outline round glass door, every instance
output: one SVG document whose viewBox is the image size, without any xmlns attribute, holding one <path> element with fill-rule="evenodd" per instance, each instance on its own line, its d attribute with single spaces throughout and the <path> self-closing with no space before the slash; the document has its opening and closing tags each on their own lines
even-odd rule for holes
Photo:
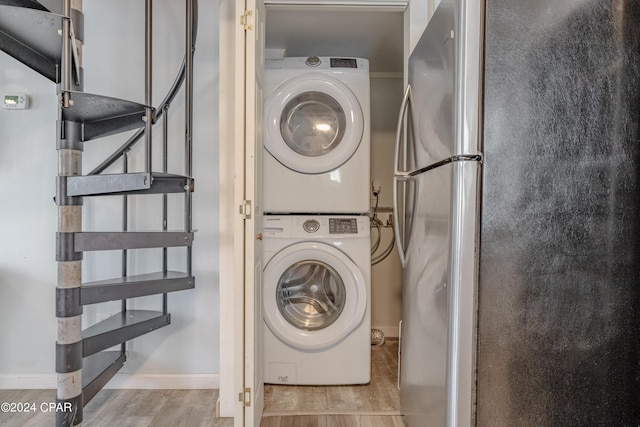
<svg viewBox="0 0 640 427">
<path fill-rule="evenodd" d="M 287 268 L 280 278 L 276 287 L 276 301 L 281 314 L 287 322 L 300 330 L 313 331 L 328 327 L 336 321 L 344 309 L 346 298 L 345 284 L 336 270 L 326 263 L 312 260 L 302 260 Z"/>
<path fill-rule="evenodd" d="M 311 73 L 295 77 L 282 83 L 265 101 L 265 123 L 264 148 L 280 163 L 291 170 L 307 174 L 317 174 L 333 171 L 349 160 L 359 147 L 364 133 L 365 125 L 362 109 L 354 93 L 343 82 L 326 75 L 319 75 Z"/>
<path fill-rule="evenodd" d="M 280 131 L 285 142 L 292 150 L 300 155 L 314 157 L 325 155 L 341 143 L 345 132 L 346 124 L 346 116 L 340 104 L 332 97 L 324 93 L 314 91 L 301 93 L 289 101 L 284 108 L 280 120 Z"/>
<path fill-rule="evenodd" d="M 295 348 L 313 350 L 326 348 L 339 342 L 354 330 L 361 322 L 365 315 L 367 304 L 367 287 L 362 273 L 358 267 L 346 254 L 329 244 L 314 242 L 299 242 L 283 248 L 268 261 L 263 272 L 263 317 L 266 325 L 277 338 Z"/>
</svg>

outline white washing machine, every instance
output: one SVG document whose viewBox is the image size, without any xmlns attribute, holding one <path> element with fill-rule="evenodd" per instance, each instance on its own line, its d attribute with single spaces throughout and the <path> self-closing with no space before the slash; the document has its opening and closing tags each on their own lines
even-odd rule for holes
<svg viewBox="0 0 640 427">
<path fill-rule="evenodd" d="M 371 336 L 370 301 L 370 259 L 369 218 L 365 216 L 280 216 L 266 215 L 264 219 L 263 244 L 264 256 L 263 287 L 264 315 L 263 354 L 265 383 L 311 385 L 364 384 L 370 382 L 370 351 Z"/>
<path fill-rule="evenodd" d="M 265 102 L 265 122 L 263 170 L 264 213 L 367 213 L 370 205 L 370 82 L 368 60 L 358 58 L 293 57 L 266 61 L 264 90 Z"/>
</svg>

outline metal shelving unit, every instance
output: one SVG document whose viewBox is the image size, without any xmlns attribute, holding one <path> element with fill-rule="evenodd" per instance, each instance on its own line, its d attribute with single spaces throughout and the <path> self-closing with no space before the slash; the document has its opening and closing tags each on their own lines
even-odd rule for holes
<svg viewBox="0 0 640 427">
<path fill-rule="evenodd" d="M 185 58 L 178 76 L 167 96 L 156 110 L 152 105 L 152 1 L 145 0 L 145 105 L 125 100 L 83 92 L 82 73 L 76 42 L 83 40 L 84 18 L 82 11 L 71 9 L 71 0 L 48 0 L 46 4 L 31 0 L 0 0 L 0 49 L 59 85 L 59 110 L 57 132 L 58 168 L 56 203 L 58 207 L 58 224 L 56 258 L 58 265 L 58 284 L 56 290 L 56 313 L 58 320 L 58 337 L 56 345 L 57 401 L 72 404 L 73 411 L 56 413 L 56 426 L 76 425 L 82 421 L 82 409 L 122 367 L 127 359 L 125 342 L 170 324 L 171 317 L 167 309 L 167 293 L 194 288 L 195 284 L 191 263 L 191 248 L 193 240 L 191 193 L 195 190 L 192 175 L 192 77 L 197 15 L 197 0 L 186 0 L 186 31 Z M 82 230 L 82 213 L 83 197 L 123 196 L 122 230 L 98 232 Z M 168 139 L 167 124 L 169 105 L 185 82 L 185 162 L 183 174 L 168 173 Z M 163 194 L 162 230 L 156 232 L 130 230 L 128 224 L 128 195 Z M 122 250 L 122 276 L 89 283 L 81 283 L 83 252 L 108 251 Z M 96 169 L 84 176 L 81 169 L 84 142 L 135 129 L 139 130 Z M 127 251 L 142 248 L 162 248 L 162 271 L 132 276 L 127 274 Z M 122 301 L 122 311 L 98 323 L 82 329 L 82 307 L 110 301 Z M 184 230 L 167 231 L 168 193 L 184 193 Z M 163 294 L 162 310 L 128 310 L 126 299 Z M 152 126 L 162 117 L 162 166 L 159 171 L 154 170 L 152 162 Z M 128 171 L 128 152 L 144 137 L 145 171 Z M 167 270 L 169 247 L 185 247 L 185 273 Z M 122 162 L 124 172 L 115 174 L 102 173 L 117 162 Z M 118 345 L 121 351 L 104 351 Z"/>
</svg>

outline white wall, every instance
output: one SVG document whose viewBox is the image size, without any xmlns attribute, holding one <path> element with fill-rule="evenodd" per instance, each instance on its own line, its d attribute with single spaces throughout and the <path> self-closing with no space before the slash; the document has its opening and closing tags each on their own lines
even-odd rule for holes
<svg viewBox="0 0 640 427">
<path fill-rule="evenodd" d="M 27 92 L 32 97 L 32 108 L 25 111 L 0 111 L 0 128 L 4 137 L 0 145 L 0 226 L 0 348 L 0 388 L 55 387 L 55 286 L 56 282 L 55 239 L 57 209 L 53 201 L 57 157 L 55 147 L 56 94 L 55 85 L 0 52 L 0 90 Z M 117 387 L 166 388 L 219 387 L 219 358 L 218 139 L 218 2 L 199 1 L 200 21 L 195 60 L 193 145 L 195 182 L 193 226 L 197 231 L 193 248 L 196 289 L 169 295 L 169 310 L 172 315 L 172 325 L 132 341 L 129 345 L 128 362 L 110 385 Z M 144 2 L 85 0 L 85 45 L 84 49 L 85 91 L 144 102 Z M 180 66 L 184 50 L 184 2 L 156 0 L 154 4 L 154 105 L 158 104 L 167 92 Z M 83 221 L 87 230 L 119 230 L 121 198 L 85 198 Z M 146 230 L 161 230 L 161 196 L 138 197 L 131 197 L 130 228 Z M 182 172 L 184 135 L 184 98 L 181 91 L 172 106 L 170 130 L 171 157 L 170 172 Z M 117 277 L 120 272 L 120 253 L 85 254 L 83 281 Z M 125 140 L 126 134 L 85 143 L 84 172 L 88 171 Z M 161 267 L 160 250 L 130 251 L 130 275 L 154 271 Z M 83 323 L 88 325 L 119 311 L 119 303 L 84 308 Z M 170 195 L 169 229 L 182 227 L 183 195 Z M 161 309 L 161 297 L 155 296 L 131 301 L 130 309 Z M 184 269 L 184 249 L 170 250 L 170 269 Z M 141 153 L 137 148 L 132 155 L 131 168 L 141 170 Z M 154 152 L 155 169 L 161 169 L 159 139 Z M 119 166 L 106 171 L 114 174 L 120 171 Z"/>
<path fill-rule="evenodd" d="M 379 209 L 378 218 L 386 222 L 391 212 L 384 212 L 393 206 L 393 163 L 397 120 L 403 93 L 403 82 L 402 78 L 371 78 L 371 180 L 380 180 L 381 190 L 379 197 Z M 383 261 L 372 267 L 372 301 L 372 328 L 382 330 L 387 337 L 398 337 L 398 326 L 401 316 L 402 267 L 395 247 L 391 254 Z M 383 228 L 381 232 L 382 246 L 373 256 L 381 254 L 393 237 L 392 228 Z M 372 239 L 377 233 L 372 229 Z M 374 207 L 375 199 L 371 199 Z"/>
<path fill-rule="evenodd" d="M 0 110 L 0 183 L 0 278 L 0 388 L 9 385 L 7 375 L 22 377 L 25 382 L 31 381 L 33 375 L 53 373 L 56 331 L 55 310 L 55 288 L 56 276 L 55 253 L 56 207 L 52 198 L 55 194 L 55 177 L 57 169 L 57 158 L 55 149 L 56 109 L 55 86 L 41 76 L 0 52 L 0 92 L 24 92 L 30 95 L 31 106 L 29 110 Z"/>
<path fill-rule="evenodd" d="M 409 12 L 408 16 L 409 20 L 409 36 L 407 41 L 408 43 L 408 52 L 412 52 L 424 31 L 435 10 L 440 4 L 441 0 L 410 0 L 409 5 Z"/>
</svg>

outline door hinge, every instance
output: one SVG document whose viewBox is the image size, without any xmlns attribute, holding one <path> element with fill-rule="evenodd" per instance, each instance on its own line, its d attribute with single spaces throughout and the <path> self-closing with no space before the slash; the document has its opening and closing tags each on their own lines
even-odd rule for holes
<svg viewBox="0 0 640 427">
<path fill-rule="evenodd" d="M 239 401 L 242 402 L 243 406 L 246 407 L 250 407 L 251 405 L 251 388 L 244 388 L 242 392 L 239 393 Z"/>
<path fill-rule="evenodd" d="M 240 25 L 244 26 L 245 31 L 248 31 L 253 29 L 253 11 L 251 10 L 247 10 L 241 15 L 240 20 Z"/>
<path fill-rule="evenodd" d="M 251 201 L 249 200 L 244 200 L 240 206 L 239 207 L 239 212 L 241 216 L 242 214 L 243 219 L 251 219 Z"/>
</svg>

